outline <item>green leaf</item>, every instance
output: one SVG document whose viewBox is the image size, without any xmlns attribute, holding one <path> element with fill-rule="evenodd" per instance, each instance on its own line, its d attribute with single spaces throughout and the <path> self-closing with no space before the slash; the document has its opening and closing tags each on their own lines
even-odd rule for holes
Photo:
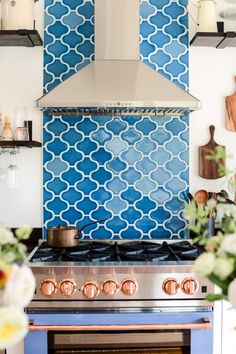
<svg viewBox="0 0 236 354">
<path fill-rule="evenodd" d="M 193 244 L 198 243 L 199 243 L 200 240 L 201 242 L 201 236 L 198 236 L 196 237 L 192 240 Z"/>
<path fill-rule="evenodd" d="M 225 300 L 228 298 L 225 295 L 221 294 L 208 294 L 205 298 L 207 301 L 212 302 L 220 300 Z"/>
<path fill-rule="evenodd" d="M 222 291 L 224 295 L 227 295 L 228 287 L 228 281 L 224 280 L 224 281 L 219 279 L 216 275 L 212 274 L 210 274 L 209 276 L 208 274 L 208 279 L 213 283 L 219 287 Z"/>
</svg>

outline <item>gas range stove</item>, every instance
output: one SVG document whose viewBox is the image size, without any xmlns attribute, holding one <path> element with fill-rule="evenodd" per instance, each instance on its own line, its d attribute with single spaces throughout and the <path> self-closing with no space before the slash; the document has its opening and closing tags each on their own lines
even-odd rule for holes
<svg viewBox="0 0 236 354">
<path fill-rule="evenodd" d="M 186 300 L 203 301 L 207 291 L 213 291 L 211 284 L 206 280 L 198 279 L 192 268 L 193 261 L 198 257 L 201 251 L 198 247 L 187 241 L 158 242 L 140 241 L 125 242 L 121 241 L 109 241 L 105 242 L 89 241 L 81 241 L 78 247 L 63 249 L 50 247 L 44 242 L 34 249 L 27 260 L 36 278 L 37 288 L 31 306 L 42 307 L 46 305 L 51 307 L 64 306 L 68 307 L 100 306 L 108 308 L 116 306 L 141 306 L 147 306 L 157 302 L 175 300 L 181 301 Z"/>
</svg>

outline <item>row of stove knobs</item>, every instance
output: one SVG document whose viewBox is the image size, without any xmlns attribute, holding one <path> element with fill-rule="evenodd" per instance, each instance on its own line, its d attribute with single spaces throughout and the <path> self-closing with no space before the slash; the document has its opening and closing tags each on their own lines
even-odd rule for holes
<svg viewBox="0 0 236 354">
<path fill-rule="evenodd" d="M 199 289 L 199 285 L 196 279 L 192 278 L 186 278 L 180 283 L 174 278 L 169 278 L 164 281 L 162 287 L 164 292 L 169 295 L 173 295 L 177 294 L 178 290 L 181 289 L 185 294 L 189 295 L 193 295 L 197 293 Z"/>
<path fill-rule="evenodd" d="M 71 279 L 65 279 L 58 285 L 54 280 L 50 279 L 46 279 L 42 281 L 40 288 L 42 295 L 50 297 L 54 295 L 57 292 L 58 288 L 63 296 L 72 296 L 76 290 L 76 283 Z M 113 279 L 109 279 L 102 282 L 101 290 L 104 295 L 111 296 L 115 295 L 119 290 L 125 295 L 130 296 L 134 295 L 138 291 L 138 286 L 136 282 L 132 279 L 124 279 L 120 285 Z M 175 295 L 178 291 L 181 288 L 184 293 L 188 295 L 194 295 L 199 289 L 199 285 L 196 279 L 192 278 L 185 278 L 180 285 L 175 278 L 167 278 L 163 283 L 162 287 L 164 292 L 169 295 Z M 89 281 L 82 285 L 81 290 L 83 296 L 89 299 L 94 299 L 99 294 L 100 290 L 97 284 L 93 281 Z"/>
<path fill-rule="evenodd" d="M 136 282 L 131 279 L 124 279 L 120 285 L 113 279 L 108 279 L 103 282 L 101 288 L 93 281 L 89 281 L 83 284 L 81 288 L 82 295 L 88 299 L 92 299 L 96 298 L 100 291 L 101 290 L 104 295 L 111 296 L 115 295 L 119 290 L 125 295 L 130 296 L 134 295 L 138 291 L 138 286 Z M 57 284 L 53 279 L 46 279 L 41 282 L 40 290 L 42 294 L 49 297 L 54 295 L 57 292 L 58 288 L 63 296 L 72 296 L 77 289 L 75 281 L 71 279 L 64 279 L 61 283 Z"/>
</svg>

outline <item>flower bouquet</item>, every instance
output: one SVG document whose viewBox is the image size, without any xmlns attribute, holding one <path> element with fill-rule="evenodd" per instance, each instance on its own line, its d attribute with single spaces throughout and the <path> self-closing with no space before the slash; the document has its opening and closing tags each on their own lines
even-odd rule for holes
<svg viewBox="0 0 236 354">
<path fill-rule="evenodd" d="M 35 280 L 30 268 L 24 265 L 20 266 L 16 263 L 22 261 L 26 256 L 26 247 L 21 242 L 22 240 L 27 239 L 32 231 L 31 227 L 25 226 L 18 228 L 15 232 L 15 237 L 10 229 L 0 226 L 0 350 L 14 345 L 24 337 L 28 330 L 28 320 L 26 315 L 24 312 L 24 307 L 27 306 L 33 297 L 35 286 Z"/>
<path fill-rule="evenodd" d="M 193 241 L 205 247 L 205 251 L 197 259 L 194 264 L 194 270 L 203 276 L 208 278 L 212 283 L 216 285 L 221 289 L 221 293 L 217 294 L 208 294 L 205 298 L 209 301 L 221 300 L 224 299 L 229 300 L 233 307 L 236 308 L 236 205 L 231 204 L 219 203 L 217 205 L 217 211 L 223 215 L 222 222 L 222 229 L 214 236 L 209 238 L 206 232 L 201 233 L 202 227 L 206 220 L 206 211 L 213 210 L 216 206 L 215 201 L 209 201 L 205 211 L 202 210 L 197 212 L 194 205 L 189 204 L 185 210 L 185 217 L 189 220 L 195 218 L 196 222 L 192 229 L 199 234 Z"/>
</svg>

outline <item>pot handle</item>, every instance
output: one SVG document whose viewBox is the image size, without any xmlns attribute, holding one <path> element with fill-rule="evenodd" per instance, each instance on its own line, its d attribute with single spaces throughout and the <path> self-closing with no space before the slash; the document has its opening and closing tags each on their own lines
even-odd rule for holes
<svg viewBox="0 0 236 354">
<path fill-rule="evenodd" d="M 107 218 L 103 218 L 105 219 L 102 219 L 90 222 L 84 225 L 79 229 L 78 228 L 78 232 L 74 237 L 75 239 L 79 239 L 81 235 L 83 229 L 93 224 L 99 223 L 105 221 L 109 219 Z"/>
</svg>

